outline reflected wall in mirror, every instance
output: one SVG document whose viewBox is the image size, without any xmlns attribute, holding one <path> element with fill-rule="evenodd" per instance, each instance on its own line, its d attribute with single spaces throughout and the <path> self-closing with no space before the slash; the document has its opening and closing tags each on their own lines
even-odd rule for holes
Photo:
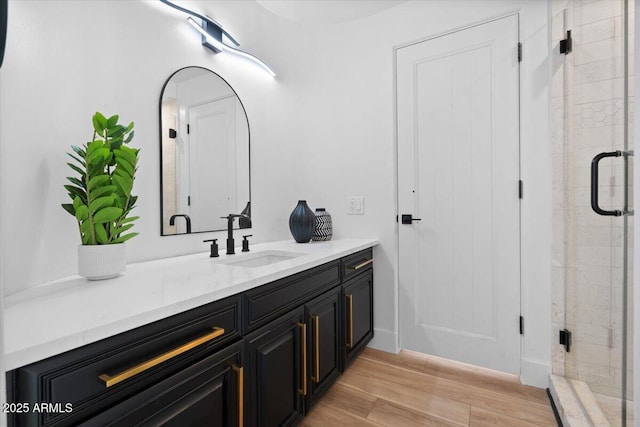
<svg viewBox="0 0 640 427">
<path fill-rule="evenodd" d="M 186 67 L 172 74 L 164 85 L 160 99 L 161 189 L 161 236 L 196 232 L 219 231 L 227 229 L 227 220 L 220 218 L 232 213 L 242 213 L 250 215 L 250 137 L 248 119 L 242 103 L 231 86 L 216 73 L 202 67 Z M 243 219 L 235 224 L 241 228 L 251 228 L 250 220 Z"/>
</svg>

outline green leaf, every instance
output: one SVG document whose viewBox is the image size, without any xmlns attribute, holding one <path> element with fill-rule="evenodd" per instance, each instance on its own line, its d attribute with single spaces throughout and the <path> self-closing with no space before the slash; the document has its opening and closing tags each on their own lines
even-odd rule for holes
<svg viewBox="0 0 640 427">
<path fill-rule="evenodd" d="M 126 139 L 124 141 L 125 144 L 127 144 L 133 139 L 134 135 L 134 131 L 131 131 L 128 135 Z M 130 124 L 133 125 L 133 122 Z"/>
<path fill-rule="evenodd" d="M 68 166 L 79 174 L 83 177 L 84 177 L 86 172 L 82 169 L 77 166 L 70 163 L 67 163 Z"/>
<path fill-rule="evenodd" d="M 120 174 L 114 174 L 112 178 L 114 183 L 118 186 L 119 190 L 126 196 L 130 195 L 132 188 L 133 183 L 131 179 L 127 177 L 124 177 Z"/>
<path fill-rule="evenodd" d="M 91 191 L 91 197 L 95 199 L 104 196 L 109 195 L 114 192 L 116 191 L 117 187 L 114 185 L 107 185 L 105 186 L 99 187 Z"/>
<path fill-rule="evenodd" d="M 88 156 L 96 150 L 104 147 L 104 142 L 101 140 L 95 140 L 93 141 L 87 145 L 86 156 Z"/>
<path fill-rule="evenodd" d="M 122 208 L 111 207 L 107 207 L 100 210 L 94 215 L 93 219 L 95 224 L 113 222 L 121 216 L 122 212 Z"/>
<path fill-rule="evenodd" d="M 118 156 L 116 153 L 116 162 L 117 166 L 123 168 L 131 178 L 135 175 L 135 170 L 133 166 L 130 162 L 128 162 L 124 157 Z"/>
<path fill-rule="evenodd" d="M 91 243 L 91 238 L 90 233 L 82 233 L 81 240 L 83 245 L 90 245 Z M 87 223 L 88 225 L 88 222 Z"/>
<path fill-rule="evenodd" d="M 83 204 L 80 205 L 75 208 L 75 215 L 77 219 L 77 220 L 81 222 L 86 220 L 87 219 L 89 214 L 87 206 Z"/>
<path fill-rule="evenodd" d="M 76 161 L 82 166 L 84 167 L 87 164 L 84 161 L 77 157 L 69 153 L 65 153 L 69 156 Z"/>
<path fill-rule="evenodd" d="M 134 127 L 134 123 L 133 121 L 126 127 L 125 132 L 125 133 L 129 133 L 133 128 Z"/>
<path fill-rule="evenodd" d="M 70 195 L 72 200 L 76 197 L 80 197 L 80 199 L 84 202 L 86 202 L 86 194 L 84 190 L 80 188 L 74 186 L 68 185 L 64 185 L 64 188 L 68 191 Z"/>
<path fill-rule="evenodd" d="M 91 202 L 89 206 L 89 210 L 93 213 L 97 213 L 100 209 L 113 206 L 114 200 L 115 199 L 111 196 L 103 196 L 105 197 L 100 197 L 93 200 Z"/>
<path fill-rule="evenodd" d="M 122 138 L 117 138 L 117 139 L 111 142 L 111 149 L 114 150 L 121 148 L 121 147 L 123 143 Z"/>
<path fill-rule="evenodd" d="M 110 154 L 111 154 L 108 148 L 106 148 L 102 147 L 95 150 L 88 155 L 87 154 L 86 161 L 89 164 L 95 163 L 93 162 L 99 161 L 102 157 L 105 161 L 109 159 Z"/>
<path fill-rule="evenodd" d="M 102 158 L 98 158 L 90 165 L 89 170 L 89 174 L 92 178 L 94 176 L 103 174 L 105 171 L 106 159 Z"/>
<path fill-rule="evenodd" d="M 88 186 L 89 190 L 106 184 L 109 182 L 109 176 L 107 175 L 100 175 L 92 177 L 88 183 Z"/>
<path fill-rule="evenodd" d="M 132 222 L 140 218 L 139 216 L 134 216 L 132 217 L 128 217 L 121 221 L 122 225 L 123 224 L 127 223 Z"/>
<path fill-rule="evenodd" d="M 73 177 L 67 177 L 67 180 L 81 188 L 86 188 L 86 184 L 81 180 L 77 178 Z"/>
<path fill-rule="evenodd" d="M 118 236 L 125 232 L 126 231 L 132 228 L 135 224 L 131 223 L 120 227 L 115 230 L 114 235 Z"/>
<path fill-rule="evenodd" d="M 66 203 L 68 204 L 62 204 L 61 206 L 69 213 L 74 216 L 75 216 L 75 210 L 73 204 Z"/>
<path fill-rule="evenodd" d="M 73 151 L 77 153 L 81 158 L 85 158 L 86 156 L 86 152 L 82 149 L 80 147 L 74 146 L 72 145 L 71 147 Z"/>
<path fill-rule="evenodd" d="M 96 112 L 92 118 L 93 124 L 95 130 L 98 134 L 102 135 L 104 130 L 107 126 L 107 119 L 100 112 Z"/>
<path fill-rule="evenodd" d="M 107 244 L 109 239 L 106 231 L 103 225 L 99 223 L 94 225 L 95 234 L 97 242 L 100 244 Z"/>
<path fill-rule="evenodd" d="M 135 167 L 137 163 L 137 154 L 135 150 L 129 148 L 129 147 L 124 146 L 119 149 L 114 151 L 114 155 L 116 156 L 116 160 L 119 157 L 123 158 L 129 163 L 133 166 Z"/>
<path fill-rule="evenodd" d="M 114 243 L 121 243 L 125 242 L 130 239 L 138 235 L 140 233 L 135 232 L 134 233 L 130 233 L 119 237 L 113 241 L 111 242 Z"/>
<path fill-rule="evenodd" d="M 113 138 L 111 139 L 115 139 L 123 135 L 124 133 L 125 128 L 120 125 L 116 125 L 118 126 L 114 126 L 107 129 L 107 136 Z"/>
<path fill-rule="evenodd" d="M 76 210 L 78 209 L 78 207 L 85 204 L 83 200 L 80 197 L 76 196 L 73 201 L 73 205 Z"/>
<path fill-rule="evenodd" d="M 107 127 L 112 127 L 117 124 L 119 117 L 118 115 L 112 115 L 107 121 Z"/>
</svg>

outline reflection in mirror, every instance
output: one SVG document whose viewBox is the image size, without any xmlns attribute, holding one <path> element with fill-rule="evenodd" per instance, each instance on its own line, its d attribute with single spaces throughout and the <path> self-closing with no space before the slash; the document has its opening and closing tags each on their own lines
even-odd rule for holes
<svg viewBox="0 0 640 427">
<path fill-rule="evenodd" d="M 227 220 L 220 218 L 232 213 L 243 213 L 251 216 L 250 193 L 249 126 L 245 110 L 236 93 L 226 81 L 212 71 L 199 67 L 186 67 L 174 73 L 165 84 L 160 98 L 161 164 L 161 235 L 227 230 Z M 241 228 L 251 228 L 251 221 L 244 219 L 237 224 Z"/>
</svg>

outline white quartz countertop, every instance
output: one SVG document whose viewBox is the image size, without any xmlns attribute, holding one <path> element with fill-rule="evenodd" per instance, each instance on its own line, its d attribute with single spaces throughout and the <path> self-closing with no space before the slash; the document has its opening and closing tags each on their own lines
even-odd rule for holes
<svg viewBox="0 0 640 427">
<path fill-rule="evenodd" d="M 78 276 L 73 276 L 45 284 L 7 297 L 4 302 L 4 366 L 8 371 L 185 311 L 294 274 L 378 244 L 377 239 L 341 239 L 325 242 L 312 242 L 304 244 L 286 241 L 252 245 L 249 254 L 236 250 L 236 255 L 225 256 L 222 248 L 220 258 L 210 258 L 208 252 L 132 264 L 128 265 L 126 271 L 116 278 L 99 281 L 89 281 Z M 249 268 L 223 264 L 261 251 L 281 251 L 301 254 L 296 257 L 260 267 Z"/>
</svg>

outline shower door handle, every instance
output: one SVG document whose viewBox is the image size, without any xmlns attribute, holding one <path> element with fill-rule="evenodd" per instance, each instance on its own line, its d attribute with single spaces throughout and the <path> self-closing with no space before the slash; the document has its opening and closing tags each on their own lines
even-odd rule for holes
<svg viewBox="0 0 640 427">
<path fill-rule="evenodd" d="M 613 152 L 604 152 L 600 153 L 594 157 L 591 163 L 591 207 L 597 214 L 605 216 L 622 216 L 622 211 L 618 210 L 605 210 L 599 207 L 598 198 L 598 173 L 599 163 L 603 158 L 612 157 L 621 157 L 624 152 L 618 150 Z"/>
</svg>

